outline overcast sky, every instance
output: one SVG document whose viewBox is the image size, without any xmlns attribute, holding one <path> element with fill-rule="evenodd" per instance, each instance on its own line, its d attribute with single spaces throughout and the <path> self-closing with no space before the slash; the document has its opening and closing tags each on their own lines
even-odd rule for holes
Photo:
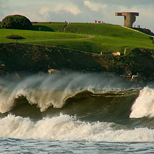
<svg viewBox="0 0 154 154">
<path fill-rule="evenodd" d="M 123 17 L 117 16 L 115 16 L 115 12 L 139 12 L 139 17 L 136 18 L 136 23 L 135 21 L 134 26 L 140 25 L 143 28 L 147 27 L 145 28 L 151 29 L 154 33 L 154 0 L 0 0 L 0 20 L 2 20 L 5 16 L 9 15 L 18 14 L 24 15 L 32 21 L 55 21 L 82 22 L 93 22 L 96 20 L 104 21 L 105 23 L 109 23 L 114 24 L 123 25 L 124 21 Z"/>
</svg>

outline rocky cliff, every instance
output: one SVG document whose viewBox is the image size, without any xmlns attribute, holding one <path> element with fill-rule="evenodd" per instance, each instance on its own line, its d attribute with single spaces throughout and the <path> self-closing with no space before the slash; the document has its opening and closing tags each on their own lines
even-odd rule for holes
<svg viewBox="0 0 154 154">
<path fill-rule="evenodd" d="M 93 54 L 74 50 L 52 47 L 34 45 L 30 45 L 15 43 L 11 43 L 9 44 L 0 44 L 0 60 L 4 62 L 5 68 L 0 67 L 3 72 L 18 72 L 22 71 L 35 72 L 43 71 L 41 72 L 48 72 L 48 69 L 58 69 L 56 70 L 66 69 L 85 72 L 112 72 L 112 73 L 132 78 L 133 75 L 136 75 L 142 79 L 146 81 L 150 81 L 154 80 L 154 49 L 142 49 L 138 48 L 134 49 L 126 55 L 116 56 L 112 55 L 98 54 Z"/>
</svg>

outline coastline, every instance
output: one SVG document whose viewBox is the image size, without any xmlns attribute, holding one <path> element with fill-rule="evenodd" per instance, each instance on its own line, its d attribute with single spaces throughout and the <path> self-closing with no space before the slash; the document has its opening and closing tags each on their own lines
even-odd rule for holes
<svg viewBox="0 0 154 154">
<path fill-rule="evenodd" d="M 154 49 L 144 49 L 138 48 L 134 49 L 127 55 L 122 55 L 118 56 L 102 54 L 95 54 L 69 49 L 60 48 L 48 46 L 34 45 L 30 45 L 18 43 L 6 43 L 4 44 L 0 44 L 0 53 L 1 61 L 5 63 L 1 66 L 1 76 L 2 76 L 8 73 L 19 72 L 31 72 L 40 73 L 38 72 L 48 73 L 48 69 L 59 70 L 70 70 L 82 72 L 106 72 L 120 76 L 124 78 L 133 82 L 149 82 L 154 80 Z"/>
</svg>

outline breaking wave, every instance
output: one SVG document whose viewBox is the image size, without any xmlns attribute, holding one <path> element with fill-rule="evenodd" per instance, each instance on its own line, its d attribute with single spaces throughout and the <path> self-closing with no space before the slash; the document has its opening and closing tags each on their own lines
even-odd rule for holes
<svg viewBox="0 0 154 154">
<path fill-rule="evenodd" d="M 2 137 L 32 139 L 52 140 L 69 141 L 96 141 L 117 142 L 154 142 L 154 130 L 146 128 L 127 129 L 123 126 L 117 125 L 113 123 L 99 122 L 97 122 L 91 123 L 78 120 L 74 117 L 67 115 L 59 114 L 61 115 L 50 118 L 45 118 L 36 122 L 31 121 L 29 118 L 16 117 L 12 115 L 8 115 L 8 116 L 2 119 L 0 119 L 0 136 Z"/>
<path fill-rule="evenodd" d="M 68 99 L 73 97 L 75 96 L 77 97 L 79 93 L 80 95 L 81 96 L 86 97 L 86 95 L 96 95 L 98 96 L 107 92 L 112 92 L 112 94 L 116 94 L 123 95 L 121 88 L 126 87 L 127 87 L 127 83 L 126 83 L 119 78 L 115 77 L 107 77 L 100 74 L 87 74 L 71 73 L 66 75 L 65 73 L 64 75 L 58 74 L 51 75 L 35 76 L 31 76 L 19 82 L 15 83 L 11 82 L 7 82 L 3 80 L 0 80 L 0 85 L 4 86 L 0 92 L 0 111 L 1 113 L 5 113 L 11 110 L 18 103 L 24 103 L 26 100 L 29 104 L 33 105 L 36 104 L 40 109 L 41 113 L 42 112 L 46 111 L 49 107 L 58 108 L 62 108 L 65 104 Z"/>
</svg>

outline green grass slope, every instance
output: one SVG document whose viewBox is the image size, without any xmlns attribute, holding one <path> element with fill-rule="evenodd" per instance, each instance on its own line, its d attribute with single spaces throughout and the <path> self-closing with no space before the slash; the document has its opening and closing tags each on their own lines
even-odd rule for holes
<svg viewBox="0 0 154 154">
<path fill-rule="evenodd" d="M 43 43 L 45 45 L 47 45 L 60 46 L 64 48 L 68 48 L 78 50 L 80 50 L 93 53 L 108 52 L 119 52 L 123 53 L 126 48 L 128 52 L 129 51 L 135 48 L 141 48 L 154 49 L 154 44 L 150 36 L 146 35 L 147 34 L 142 34 L 136 31 L 131 30 L 133 29 L 128 29 L 124 27 L 118 25 L 104 24 L 81 23 L 71 23 L 66 26 L 65 27 L 65 33 L 72 33 L 77 34 L 90 35 L 94 36 L 93 38 L 81 39 L 76 39 L 72 40 L 72 39 L 65 40 L 61 40 L 47 41 Z M 57 25 L 61 26 L 61 28 L 64 28 L 65 23 L 55 23 L 51 25 L 50 23 L 43 24 L 47 27 Z M 42 43 L 41 41 L 37 42 L 31 42 L 33 43 L 41 45 Z M 56 29 L 53 30 L 56 31 Z"/>
<path fill-rule="evenodd" d="M 96 44 L 100 47 L 100 51 L 103 52 L 108 52 L 116 51 L 114 52 L 120 51 L 118 52 L 123 52 L 125 48 L 132 49 L 137 47 L 142 48 L 147 48 L 154 49 L 154 45 L 152 40 L 151 40 L 150 36 L 134 31 L 130 29 L 125 28 L 121 26 L 108 24 L 87 24 L 89 23 L 84 24 L 76 23 L 72 23 L 67 26 L 65 31 L 74 33 L 83 34 L 93 35 L 96 37 L 89 40 L 89 44 L 91 44 L 93 42 L 98 43 Z"/>
<path fill-rule="evenodd" d="M 29 31 L 6 29 L 0 29 L 0 43 L 11 42 L 15 41 L 13 40 L 6 39 L 6 36 L 11 35 L 20 35 L 26 39 L 18 40 L 18 42 L 21 42 L 31 44 L 50 46 L 55 46 L 65 48 L 78 50 L 92 53 L 109 52 L 119 52 L 124 53 L 125 48 L 126 49 L 128 54 L 132 49 L 137 48 L 139 48 L 154 49 L 154 42 L 151 38 L 151 37 L 145 34 L 140 33 L 131 29 L 128 29 L 124 27 L 118 25 L 104 24 L 80 23 L 70 23 L 66 25 L 66 23 L 57 23 L 41 22 L 43 23 L 37 22 L 39 23 L 33 23 L 34 30 Z M 92 37 L 89 36 L 94 36 Z"/>
</svg>

